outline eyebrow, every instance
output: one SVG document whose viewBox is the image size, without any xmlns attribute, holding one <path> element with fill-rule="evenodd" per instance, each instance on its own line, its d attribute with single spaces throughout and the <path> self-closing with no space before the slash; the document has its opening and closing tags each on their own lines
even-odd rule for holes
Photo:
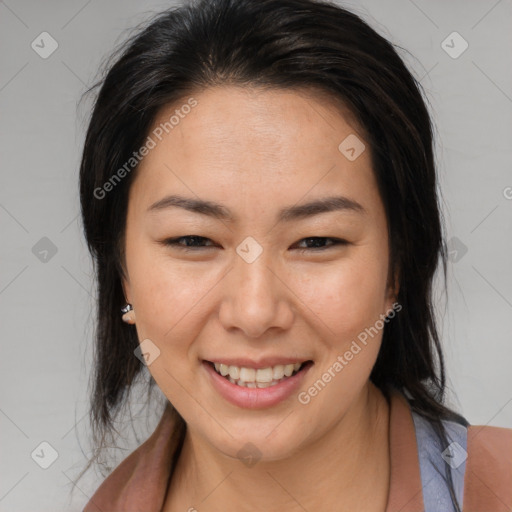
<svg viewBox="0 0 512 512">
<path fill-rule="evenodd" d="M 280 210 L 277 217 L 277 221 L 289 222 L 314 216 L 322 213 L 338 211 L 366 214 L 365 208 L 359 203 L 353 200 L 343 196 L 330 196 L 322 198 L 303 204 L 286 207 Z M 195 213 L 231 222 L 235 221 L 236 217 L 228 208 L 221 204 L 211 201 L 185 197 L 177 195 L 169 195 L 155 202 L 148 208 L 147 212 L 154 212 L 176 207 Z"/>
</svg>

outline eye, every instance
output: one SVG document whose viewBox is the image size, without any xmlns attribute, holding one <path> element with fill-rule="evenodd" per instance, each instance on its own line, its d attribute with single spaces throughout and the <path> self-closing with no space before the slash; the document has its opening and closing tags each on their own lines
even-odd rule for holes
<svg viewBox="0 0 512 512">
<path fill-rule="evenodd" d="M 196 244 L 206 241 L 212 241 L 209 239 L 201 236 L 195 235 L 188 235 L 186 236 L 171 238 L 163 241 L 164 245 L 171 246 L 175 247 L 179 249 L 190 250 L 194 250 L 203 248 L 209 246 L 198 245 Z M 180 241 L 186 241 L 192 243 L 183 245 Z"/>
<path fill-rule="evenodd" d="M 304 248 L 301 252 L 308 251 L 308 250 L 313 251 L 322 251 L 331 247 L 338 245 L 347 245 L 348 243 L 347 241 L 340 239 L 328 237 L 309 237 L 301 240 L 298 242 L 300 243 L 305 241 L 307 243 L 312 241 L 313 247 L 308 247 Z M 322 245 L 324 241 L 328 241 L 333 242 L 326 246 Z"/>
<path fill-rule="evenodd" d="M 216 246 L 211 240 L 211 239 L 197 235 L 186 235 L 188 236 L 177 237 L 164 240 L 162 243 L 167 246 L 171 246 L 180 249 L 193 251 Z M 301 252 L 310 251 L 322 251 L 338 245 L 346 245 L 349 243 L 345 240 L 329 237 L 307 237 L 299 241 L 299 244 L 306 241 L 306 245 L 313 245 L 301 249 Z M 210 245 L 204 245 L 205 242 L 212 242 Z M 327 241 L 331 242 L 327 245 L 323 245 Z M 185 244 L 182 243 L 184 240 Z"/>
</svg>

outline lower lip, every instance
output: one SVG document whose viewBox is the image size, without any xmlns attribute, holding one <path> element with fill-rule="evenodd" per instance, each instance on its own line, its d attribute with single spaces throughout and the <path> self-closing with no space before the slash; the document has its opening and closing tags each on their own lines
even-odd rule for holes
<svg viewBox="0 0 512 512">
<path fill-rule="evenodd" d="M 229 402 L 239 407 L 250 409 L 259 409 L 273 406 L 283 401 L 289 397 L 298 389 L 302 382 L 312 363 L 308 362 L 299 372 L 277 384 L 266 388 L 250 388 L 239 386 L 230 382 L 229 380 L 217 373 L 213 367 L 205 361 L 202 362 L 203 366 L 210 377 L 213 387 Z"/>
</svg>

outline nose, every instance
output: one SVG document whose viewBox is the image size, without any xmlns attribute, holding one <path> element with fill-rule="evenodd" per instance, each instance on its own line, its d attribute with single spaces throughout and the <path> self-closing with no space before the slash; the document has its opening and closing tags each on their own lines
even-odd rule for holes
<svg viewBox="0 0 512 512">
<path fill-rule="evenodd" d="M 259 338 L 268 330 L 272 329 L 287 330 L 293 322 L 293 311 L 290 300 L 293 295 L 288 286 L 284 275 L 279 275 L 279 271 L 272 270 L 269 260 L 263 254 L 250 264 L 242 258 L 236 256 L 234 266 L 225 278 L 224 287 L 222 291 L 222 301 L 219 314 L 220 321 L 226 330 L 240 329 L 248 338 Z"/>
</svg>

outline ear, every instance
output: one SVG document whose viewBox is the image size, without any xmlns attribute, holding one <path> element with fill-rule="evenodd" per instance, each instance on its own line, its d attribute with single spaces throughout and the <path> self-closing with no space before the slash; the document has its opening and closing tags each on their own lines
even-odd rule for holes
<svg viewBox="0 0 512 512">
<path fill-rule="evenodd" d="M 122 315 L 122 319 L 124 322 L 132 325 L 135 324 L 135 312 L 133 309 Z"/>
</svg>

